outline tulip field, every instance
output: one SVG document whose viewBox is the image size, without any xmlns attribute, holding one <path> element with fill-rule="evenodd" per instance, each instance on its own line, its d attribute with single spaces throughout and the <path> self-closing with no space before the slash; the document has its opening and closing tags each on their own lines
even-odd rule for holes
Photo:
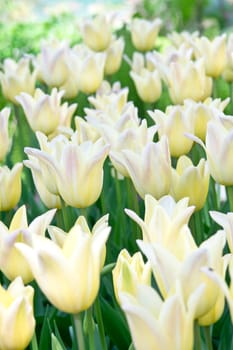
<svg viewBox="0 0 233 350">
<path fill-rule="evenodd" d="M 0 350 L 233 350 L 233 30 L 227 20 L 219 16 L 210 31 L 204 20 L 205 12 L 191 17 L 195 7 L 181 11 L 183 21 L 168 21 L 165 9 L 156 15 L 155 6 L 156 1 L 135 2 L 126 13 L 123 8 L 82 16 L 76 21 L 64 16 L 62 24 L 54 19 L 45 25 L 35 23 L 35 28 L 20 23 L 21 37 L 13 26 L 5 28 L 5 47 L 3 34 L 0 47 Z"/>
</svg>

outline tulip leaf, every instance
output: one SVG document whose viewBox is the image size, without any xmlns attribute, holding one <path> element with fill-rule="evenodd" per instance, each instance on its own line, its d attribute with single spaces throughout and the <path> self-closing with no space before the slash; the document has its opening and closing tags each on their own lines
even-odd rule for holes
<svg viewBox="0 0 233 350">
<path fill-rule="evenodd" d="M 52 337 L 51 335 L 52 341 L 52 350 L 67 350 L 63 347 L 62 347 L 56 336 L 52 333 Z"/>
<path fill-rule="evenodd" d="M 129 347 L 131 342 L 130 335 L 127 325 L 126 321 L 120 309 L 114 308 L 107 301 L 103 299 L 100 300 L 101 304 L 102 313 L 104 324 L 105 330 L 108 335 L 113 342 L 120 350 L 128 350 Z"/>
</svg>

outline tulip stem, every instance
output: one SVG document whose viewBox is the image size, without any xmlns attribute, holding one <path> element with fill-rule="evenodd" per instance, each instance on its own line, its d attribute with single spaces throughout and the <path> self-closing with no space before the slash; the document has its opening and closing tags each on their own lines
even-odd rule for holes
<svg viewBox="0 0 233 350">
<path fill-rule="evenodd" d="M 74 336 L 75 348 L 78 350 L 85 350 L 85 342 L 83 333 L 82 318 L 82 314 L 80 313 L 73 315 L 73 320 Z"/>
<path fill-rule="evenodd" d="M 204 332 L 206 343 L 208 350 L 213 350 L 212 340 L 211 333 L 211 327 L 209 326 L 205 327 L 204 328 Z"/>
<path fill-rule="evenodd" d="M 201 337 L 200 328 L 197 322 L 195 322 L 194 327 L 194 333 L 195 345 L 194 349 L 197 350 L 201 350 L 202 346 L 201 348 Z"/>
<path fill-rule="evenodd" d="M 90 308 L 86 310 L 86 322 L 87 327 L 86 332 L 88 336 L 89 344 L 89 350 L 95 350 L 95 340 L 94 336 L 95 326 L 94 321 L 92 315 L 92 309 L 90 306 Z"/>
<path fill-rule="evenodd" d="M 233 212 L 233 186 L 226 186 L 227 197 L 229 205 L 229 208 L 230 212 Z"/>
<path fill-rule="evenodd" d="M 107 347 L 105 335 L 104 325 L 103 321 L 101 308 L 100 304 L 99 297 L 97 297 L 94 304 L 94 309 L 97 322 L 98 326 L 99 333 L 101 344 L 102 350 L 107 350 Z"/>
</svg>

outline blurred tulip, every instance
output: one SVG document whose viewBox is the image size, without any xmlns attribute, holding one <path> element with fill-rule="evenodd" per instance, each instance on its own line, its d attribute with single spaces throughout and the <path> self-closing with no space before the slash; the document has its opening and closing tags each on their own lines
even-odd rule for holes
<svg viewBox="0 0 233 350">
<path fill-rule="evenodd" d="M 216 211 L 210 211 L 210 215 L 215 222 L 222 226 L 226 234 L 227 240 L 227 241 L 231 254 L 233 254 L 233 213 L 231 212 L 225 213 L 227 214 Z"/>
<path fill-rule="evenodd" d="M 201 289 L 197 290 L 195 295 L 187 307 L 184 302 L 181 289 L 178 285 L 173 296 L 171 296 L 164 300 L 159 296 L 158 292 L 149 286 L 137 284 L 135 288 L 137 293 L 124 292 L 120 293 L 120 303 L 126 317 L 130 330 L 135 350 L 158 350 L 162 349 L 185 350 L 193 350 L 193 310 L 196 304 L 196 300 L 199 296 Z"/>
<path fill-rule="evenodd" d="M 35 319 L 33 313 L 33 303 L 34 289 L 30 286 L 24 287 L 23 283 L 20 277 L 17 277 L 8 287 L 6 291 L 1 285 L 0 288 L 0 348 L 6 350 L 12 350 L 17 349 L 21 350 L 26 349 L 30 342 L 33 336 L 35 328 Z"/>
<path fill-rule="evenodd" d="M 0 111 L 0 146 L 1 144 L 0 151 L 0 162 L 4 160 L 11 146 L 11 140 L 9 137 L 8 129 L 8 125 L 10 114 L 10 108 L 5 108 Z"/>
<path fill-rule="evenodd" d="M 203 145 L 206 151 L 207 159 L 210 173 L 214 180 L 218 183 L 227 186 L 233 185 L 233 143 L 232 139 L 233 131 L 233 123 L 231 119 L 233 117 L 229 117 L 224 119 L 212 120 L 208 123 L 207 129 L 206 140 L 206 146 Z"/>
<path fill-rule="evenodd" d="M 146 194 L 150 194 L 158 199 L 168 193 L 170 189 L 171 177 L 171 162 L 167 138 L 164 135 L 158 143 L 149 142 L 139 151 L 141 152 L 136 152 L 132 150 L 123 150 L 120 157 L 116 159 L 123 167 L 125 167 L 133 183 L 136 190 L 141 197 L 144 198 Z M 111 156 L 113 157 L 113 153 Z"/>
<path fill-rule="evenodd" d="M 70 127 L 71 121 L 72 116 L 78 104 L 73 104 L 68 107 L 68 103 L 61 104 L 61 100 L 63 95 L 64 95 L 64 91 L 59 91 L 55 88 L 51 90 L 51 95 L 46 94 L 40 89 L 36 89 L 34 96 L 23 93 L 16 97 L 16 100 L 21 104 L 27 119 L 33 131 L 40 131 L 47 135 L 54 133 L 60 124 L 67 127 Z"/>
<path fill-rule="evenodd" d="M 197 31 L 191 33 L 187 31 L 177 32 L 176 33 L 175 31 L 169 34 L 168 33 L 168 38 L 174 46 L 178 48 L 183 44 L 188 48 L 193 48 L 193 44 L 195 39 L 199 37 L 199 32 Z"/>
<path fill-rule="evenodd" d="M 202 102 L 198 102 L 188 99 L 184 101 L 184 106 L 183 111 L 188 119 L 193 120 L 194 124 L 194 134 L 203 141 L 205 142 L 206 137 L 207 125 L 209 121 L 219 117 L 218 116 L 226 107 L 230 100 L 231 99 L 227 98 L 221 102 L 221 99 L 216 99 L 208 98 Z"/>
<path fill-rule="evenodd" d="M 133 80 L 136 87 L 137 92 L 142 101 L 146 102 L 147 103 L 153 103 L 157 101 L 160 97 L 161 96 L 162 88 L 161 80 L 159 74 L 157 70 L 155 70 L 152 72 L 148 70 L 144 69 L 142 70 L 141 70 L 140 74 L 138 74 L 133 71 L 130 72 L 130 75 Z"/>
<path fill-rule="evenodd" d="M 133 44 L 137 50 L 142 51 L 147 51 L 151 50 L 155 47 L 155 43 L 162 23 L 161 19 L 158 18 L 152 21 L 149 21 L 145 19 L 139 18 L 133 18 L 131 24 L 130 28 L 131 30 L 131 37 Z"/>
<path fill-rule="evenodd" d="M 14 98 L 22 92 L 25 92 L 31 95 L 35 92 L 36 74 L 38 73 L 34 70 L 32 73 L 30 70 L 30 60 L 27 58 L 22 58 L 17 62 L 9 58 L 4 60 L 3 67 L 3 72 L 0 72 L 0 80 L 2 87 L 2 91 L 5 98 L 9 100 L 15 104 L 18 104 L 18 101 Z"/>
<path fill-rule="evenodd" d="M 161 245 L 169 251 L 173 253 L 178 259 L 183 259 L 194 250 L 197 248 L 188 226 L 189 219 L 194 210 L 194 206 L 188 206 L 188 198 L 184 198 L 176 203 L 173 197 L 167 195 L 157 200 L 148 194 L 145 197 L 145 211 L 144 220 L 141 219 L 136 213 L 129 209 L 125 209 L 125 212 L 141 227 L 143 235 L 143 242 L 156 243 Z"/>
<path fill-rule="evenodd" d="M 40 141 L 41 149 L 26 148 L 24 152 L 38 160 L 45 185 L 50 192 L 57 195 L 59 194 L 64 200 L 69 205 L 80 208 L 87 207 L 94 203 L 98 198 L 101 192 L 103 184 L 103 164 L 108 154 L 109 146 L 104 144 L 102 139 L 97 140 L 94 144 L 90 141 L 86 141 L 80 144 L 76 141 L 77 136 L 77 132 L 72 135 L 71 141 L 64 137 L 57 136 L 49 143 L 44 134 L 36 133 Z"/>
<path fill-rule="evenodd" d="M 175 61 L 170 63 L 168 67 L 164 67 L 165 76 L 166 76 L 165 80 L 168 86 L 169 94 L 171 99 L 174 104 L 183 104 L 184 100 L 189 98 L 195 101 L 202 101 L 211 95 L 212 91 L 212 79 L 205 75 L 204 59 L 200 59 L 196 61 L 187 60 L 186 63 L 182 62 Z"/>
<path fill-rule="evenodd" d="M 117 72 L 120 68 L 122 62 L 122 58 L 125 44 L 123 38 L 120 37 L 120 38 L 113 40 L 110 44 L 106 51 L 106 59 L 104 69 L 104 73 L 107 75 L 111 75 Z"/>
<path fill-rule="evenodd" d="M 90 19 L 84 20 L 80 27 L 82 37 L 85 44 L 91 49 L 95 51 L 102 51 L 108 48 L 109 47 L 112 35 L 112 29 L 111 22 L 108 20 L 106 15 L 100 14 L 95 17 Z"/>
<path fill-rule="evenodd" d="M 119 294 L 123 292 L 129 293 L 133 295 L 136 294 L 136 288 L 137 284 L 144 284 L 149 286 L 151 283 L 151 268 L 149 263 L 144 263 L 143 258 L 140 252 L 135 253 L 132 258 L 126 249 L 123 249 L 119 254 L 117 260 L 116 265 L 112 272 L 113 280 L 114 291 L 116 299 L 120 304 Z"/>
<path fill-rule="evenodd" d="M 93 229 L 91 234 L 89 229 L 87 223 L 83 223 L 84 218 L 80 217 L 67 234 L 57 227 L 50 226 L 49 232 L 54 241 L 38 235 L 33 235 L 31 246 L 21 243 L 15 245 L 27 260 L 31 267 L 34 276 L 41 290 L 52 304 L 60 310 L 69 313 L 78 313 L 89 308 L 95 300 L 99 289 L 100 281 L 100 274 L 105 258 L 105 244 L 110 232 L 110 228 L 108 225 L 108 215 L 98 221 Z M 58 284 L 61 287 L 57 288 Z"/>
<path fill-rule="evenodd" d="M 55 39 L 51 39 L 53 40 L 43 42 L 42 46 L 41 51 L 36 58 L 34 62 L 38 72 L 38 79 L 46 84 L 51 87 L 58 87 L 62 85 L 65 81 L 67 79 L 68 71 L 69 52 L 70 50 L 69 45 L 67 41 L 59 41 Z"/>
<path fill-rule="evenodd" d="M 222 75 L 224 79 L 225 80 L 230 83 L 233 82 L 233 35 L 232 33 L 228 36 L 227 41 L 226 53 L 227 59 L 225 70 L 224 68 Z"/>
<path fill-rule="evenodd" d="M 21 163 L 16 163 L 12 169 L 11 170 L 6 166 L 4 166 L 0 167 L 0 211 L 7 211 L 14 208 L 19 201 L 21 196 L 21 187 L 22 189 L 21 180 L 21 174 L 23 166 L 23 164 Z"/>
<path fill-rule="evenodd" d="M 227 61 L 226 44 L 226 33 L 220 36 L 216 36 L 213 40 L 209 40 L 207 37 L 203 36 L 195 39 L 194 44 L 195 53 L 197 58 L 204 58 L 206 74 L 211 77 L 215 78 L 219 77 L 222 73 L 226 66 Z"/>
<path fill-rule="evenodd" d="M 195 167 L 189 157 L 185 156 L 181 156 L 178 160 L 176 167 L 177 168 L 172 170 L 171 193 L 174 198 L 177 201 L 185 197 L 189 197 L 189 204 L 195 206 L 195 210 L 197 211 L 203 208 L 208 194 L 210 176 L 207 162 L 206 162 L 203 157 Z"/>
<path fill-rule="evenodd" d="M 28 244 L 30 244 L 33 235 L 37 235 L 44 236 L 48 225 L 49 225 L 52 220 L 56 210 L 49 211 L 44 214 L 37 217 L 28 225 L 27 219 L 26 208 L 24 205 L 17 210 L 12 219 L 8 230 L 7 226 L 4 223 L 0 221 L 0 269 L 6 276 L 10 280 L 12 280 L 19 276 L 22 278 L 24 283 L 28 283 L 33 280 L 33 276 L 29 265 L 23 256 L 19 252 L 15 247 L 15 242 L 22 242 Z"/>
<path fill-rule="evenodd" d="M 170 106 L 166 108 L 165 113 L 159 110 L 149 111 L 148 113 L 154 121 L 158 127 L 159 139 L 162 135 L 166 135 L 168 139 L 171 156 L 175 157 L 179 157 L 180 155 L 187 154 L 191 149 L 193 144 L 193 140 L 189 139 L 184 133 L 193 133 L 194 129 L 194 120 L 190 118 L 186 115 L 185 110 L 180 106 Z"/>
</svg>

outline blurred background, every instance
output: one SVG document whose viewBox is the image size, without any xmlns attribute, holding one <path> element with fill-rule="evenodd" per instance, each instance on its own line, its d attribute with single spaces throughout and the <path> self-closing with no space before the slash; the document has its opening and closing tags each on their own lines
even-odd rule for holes
<svg viewBox="0 0 233 350">
<path fill-rule="evenodd" d="M 192 31 L 198 30 L 207 36 L 212 37 L 224 31 L 232 31 L 233 27 L 233 0 L 106 0 L 104 1 L 80 0 L 0 0 L 0 61 L 9 56 L 17 58 L 21 56 L 23 52 L 30 53 L 37 53 L 40 47 L 41 40 L 53 36 L 59 39 L 69 38 L 71 45 L 79 42 L 80 38 L 79 33 L 79 23 L 83 16 L 93 15 L 97 13 L 104 12 L 116 18 L 115 23 L 117 27 L 126 24 L 131 16 L 139 16 L 147 18 L 161 17 L 163 21 L 163 28 L 160 35 L 166 35 L 166 32 L 187 30 Z"/>
</svg>

